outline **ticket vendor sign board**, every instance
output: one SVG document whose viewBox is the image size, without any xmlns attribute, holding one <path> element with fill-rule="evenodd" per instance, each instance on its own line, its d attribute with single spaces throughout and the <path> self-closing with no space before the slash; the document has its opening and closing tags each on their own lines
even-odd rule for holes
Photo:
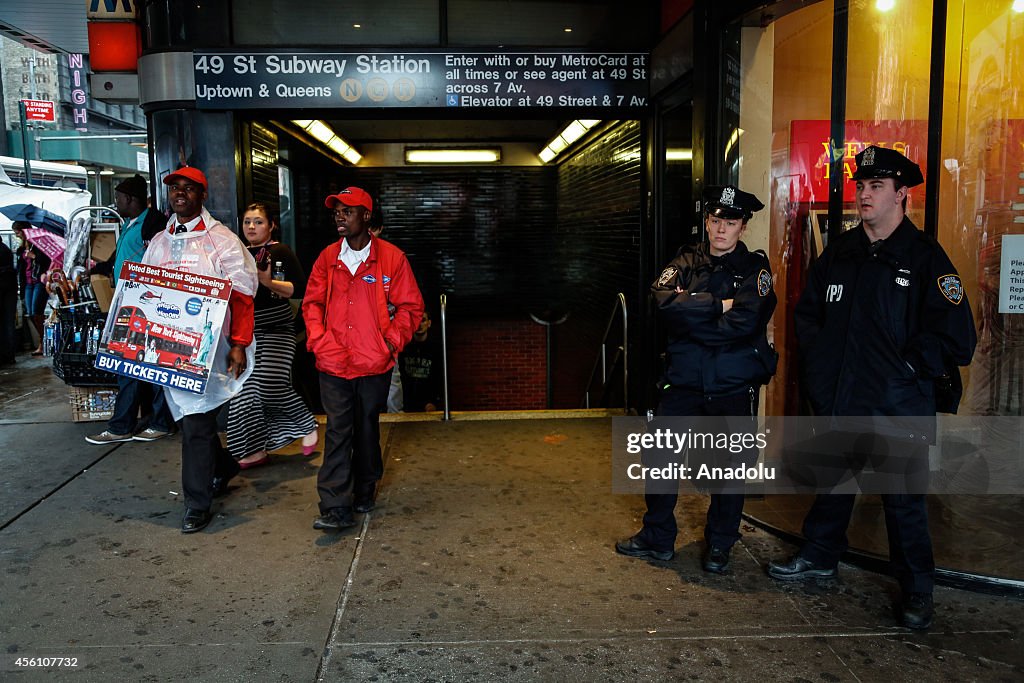
<svg viewBox="0 0 1024 683">
<path fill-rule="evenodd" d="M 127 261 L 123 265 L 98 350 L 95 367 L 162 386 L 200 394 L 204 393 L 226 315 L 231 285 L 231 281 Z"/>
</svg>

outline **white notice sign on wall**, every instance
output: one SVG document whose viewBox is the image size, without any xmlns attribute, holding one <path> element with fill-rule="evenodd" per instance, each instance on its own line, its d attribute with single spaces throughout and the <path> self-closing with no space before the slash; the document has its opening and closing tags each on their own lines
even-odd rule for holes
<svg viewBox="0 0 1024 683">
<path fill-rule="evenodd" d="M 1024 313 L 1024 235 L 1003 235 L 1001 245 L 1001 261 L 999 299 L 999 313 Z"/>
</svg>

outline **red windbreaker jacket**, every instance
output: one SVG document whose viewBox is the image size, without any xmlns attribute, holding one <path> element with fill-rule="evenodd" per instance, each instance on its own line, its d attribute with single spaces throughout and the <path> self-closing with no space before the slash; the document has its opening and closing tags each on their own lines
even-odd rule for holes
<svg viewBox="0 0 1024 683">
<path fill-rule="evenodd" d="M 381 374 L 392 369 L 398 354 L 411 339 L 423 316 L 424 303 L 412 270 L 404 253 L 392 244 L 380 238 L 371 238 L 369 256 L 353 275 L 339 257 L 341 241 L 328 246 L 316 260 L 308 279 L 302 310 L 308 336 L 307 347 L 315 356 L 317 369 L 328 374 L 348 379 Z M 387 308 L 389 303 L 395 308 L 392 320 Z M 389 340 L 396 350 L 393 354 L 384 342 Z"/>
</svg>

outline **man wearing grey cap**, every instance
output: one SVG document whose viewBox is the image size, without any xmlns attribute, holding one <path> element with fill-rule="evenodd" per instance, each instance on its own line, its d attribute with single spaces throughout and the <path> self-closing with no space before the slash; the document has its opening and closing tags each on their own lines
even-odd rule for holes
<svg viewBox="0 0 1024 683">
<path fill-rule="evenodd" d="M 128 441 L 152 441 L 165 437 L 173 431 L 173 422 L 161 388 L 123 375 L 118 375 L 118 392 L 112 417 L 102 433 L 85 437 L 87 442 L 98 445 Z M 110 270 L 115 286 L 122 266 L 125 261 L 140 262 L 152 237 L 166 225 L 166 217 L 148 206 L 148 193 L 146 180 L 139 173 L 115 186 L 114 199 L 117 212 L 125 222 L 120 232 Z M 136 433 L 139 407 L 148 404 L 152 409 L 147 427 Z M 94 268 L 93 272 L 104 272 L 103 268 Z"/>
<path fill-rule="evenodd" d="M 681 249 L 651 286 L 659 318 L 667 331 L 666 371 L 661 381 L 657 415 L 697 417 L 701 424 L 752 429 L 756 420 L 760 386 L 773 376 L 775 355 L 767 341 L 766 328 L 777 303 L 769 261 L 764 252 L 748 250 L 740 237 L 753 213 L 765 207 L 756 197 L 733 186 L 707 187 L 704 192 L 706 243 Z M 679 482 L 670 480 L 665 487 L 662 481 L 647 481 L 643 527 L 636 535 L 616 543 L 616 551 L 627 556 L 667 561 L 673 558 L 677 527 L 674 510 L 678 497 Z M 713 489 L 704 532 L 706 544 L 702 560 L 703 571 L 719 574 L 727 572 L 731 548 L 740 538 L 739 527 L 744 501 L 743 485 L 722 486 L 722 482 L 700 482 Z M 698 454 L 691 450 L 689 464 L 698 472 L 697 457 L 728 461 L 734 466 L 757 458 L 756 448 L 730 454 L 711 448 Z M 670 454 L 648 454 L 644 455 L 645 464 L 658 457 L 675 457 Z"/>
<path fill-rule="evenodd" d="M 904 627 L 927 630 L 933 619 L 934 558 L 928 526 L 926 497 L 918 473 L 927 473 L 928 441 L 934 442 L 934 421 L 893 421 L 892 416 L 934 417 L 936 411 L 955 412 L 958 395 L 952 400 L 937 388 L 959 383 L 959 367 L 969 363 L 977 340 L 971 310 L 960 278 L 942 247 L 913 224 L 905 214 L 909 189 L 924 182 L 919 166 L 894 149 L 869 146 L 856 156 L 856 204 L 861 223 L 830 242 L 808 273 L 807 283 L 793 314 L 800 350 L 803 387 L 815 416 L 829 417 L 834 424 L 871 423 L 873 431 L 867 441 L 855 433 L 838 431 L 839 437 L 850 436 L 842 450 L 870 450 L 870 455 L 897 454 L 908 463 L 907 478 L 897 489 L 882 494 L 892 570 L 904 594 L 898 610 Z M 819 494 L 803 523 L 804 547 L 790 560 L 769 563 L 768 575 L 786 581 L 836 577 L 839 559 L 847 547 L 846 533 L 856 500 L 853 494 Z M 888 424 L 922 425 L 921 433 L 887 431 Z"/>
</svg>

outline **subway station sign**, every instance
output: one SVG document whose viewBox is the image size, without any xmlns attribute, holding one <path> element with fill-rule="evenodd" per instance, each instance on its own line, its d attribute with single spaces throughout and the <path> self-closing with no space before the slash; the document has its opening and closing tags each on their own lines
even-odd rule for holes
<svg viewBox="0 0 1024 683">
<path fill-rule="evenodd" d="M 464 109 L 509 108 L 532 109 L 576 107 L 587 108 L 644 109 L 648 103 L 648 53 L 618 52 L 547 51 L 515 52 L 495 51 L 435 52 L 282 52 L 199 50 L 193 53 L 197 108 L 204 109 L 309 108 L 452 108 Z"/>
</svg>

